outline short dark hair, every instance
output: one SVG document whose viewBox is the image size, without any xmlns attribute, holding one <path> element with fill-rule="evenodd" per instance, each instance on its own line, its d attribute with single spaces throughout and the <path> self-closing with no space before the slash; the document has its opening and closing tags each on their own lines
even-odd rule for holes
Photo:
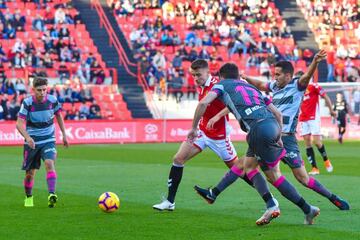
<svg viewBox="0 0 360 240">
<path fill-rule="evenodd" d="M 219 72 L 219 76 L 224 79 L 239 79 L 239 70 L 236 64 L 234 63 L 226 63 L 220 68 Z"/>
<path fill-rule="evenodd" d="M 202 59 L 196 59 L 196 60 L 192 62 L 190 67 L 191 67 L 192 70 L 196 70 L 201 69 L 208 68 L 208 62 L 206 60 Z"/>
<path fill-rule="evenodd" d="M 275 67 L 278 67 L 282 69 L 282 73 L 283 71 L 286 75 L 286 73 L 290 73 L 292 77 L 294 73 L 294 68 L 291 62 L 287 61 L 280 61 L 275 64 Z"/>
<path fill-rule="evenodd" d="M 45 85 L 48 85 L 48 80 L 45 78 L 35 77 L 37 78 L 34 78 L 33 82 L 33 86 L 34 88 Z"/>
</svg>

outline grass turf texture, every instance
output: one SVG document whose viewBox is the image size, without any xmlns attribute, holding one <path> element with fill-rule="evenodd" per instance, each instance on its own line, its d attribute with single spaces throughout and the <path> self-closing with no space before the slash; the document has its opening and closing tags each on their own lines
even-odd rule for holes
<svg viewBox="0 0 360 240">
<path fill-rule="evenodd" d="M 287 177 L 310 203 L 320 207 L 321 213 L 314 226 L 303 226 L 303 212 L 283 198 L 277 190 L 270 188 L 281 204 L 282 215 L 268 226 L 256 227 L 255 220 L 263 214 L 264 205 L 256 192 L 243 182 L 238 181 L 221 195 L 213 206 L 207 204 L 191 189 L 195 183 L 204 186 L 215 185 L 226 171 L 225 165 L 208 149 L 186 164 L 176 201 L 176 210 L 172 212 L 158 212 L 152 209 L 153 204 L 160 202 L 162 195 L 166 195 L 167 189 L 166 184 L 172 157 L 180 144 L 95 145 L 72 146 L 66 150 L 58 145 L 59 157 L 57 164 L 58 179 L 57 192 L 60 199 L 55 209 L 47 208 L 47 190 L 44 169 L 40 170 L 35 178 L 34 199 L 35 206 L 31 208 L 23 207 L 24 194 L 22 184 L 24 172 L 20 170 L 22 147 L 0 147 L 0 239 L 219 239 L 360 239 L 360 192 L 358 186 L 360 182 L 360 163 L 359 152 L 360 142 L 346 142 L 342 145 L 332 141 L 326 143 L 326 148 L 334 166 L 334 173 L 326 173 L 318 152 L 316 156 L 321 173 L 317 178 L 331 190 L 348 200 L 351 205 L 351 211 L 340 211 L 326 199 L 301 186 L 290 173 L 288 167 L 282 164 L 281 168 Z M 104 191 L 113 191 L 119 195 L 121 202 L 120 210 L 111 214 L 102 213 L 97 206 L 97 199 Z M 235 143 L 240 155 L 245 152 L 246 143 Z M 306 152 L 301 142 L 302 153 Z M 306 163 L 307 169 L 311 167 Z"/>
</svg>

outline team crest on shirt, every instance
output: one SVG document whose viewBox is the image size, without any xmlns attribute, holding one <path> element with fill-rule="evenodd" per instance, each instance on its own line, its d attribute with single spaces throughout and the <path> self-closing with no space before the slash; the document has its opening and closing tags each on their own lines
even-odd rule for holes
<svg viewBox="0 0 360 240">
<path fill-rule="evenodd" d="M 53 104 L 49 104 L 48 108 L 50 111 L 53 107 Z"/>
</svg>

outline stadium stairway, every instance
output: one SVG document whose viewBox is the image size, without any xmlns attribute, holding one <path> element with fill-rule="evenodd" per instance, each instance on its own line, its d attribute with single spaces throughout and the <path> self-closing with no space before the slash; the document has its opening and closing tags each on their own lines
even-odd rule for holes
<svg viewBox="0 0 360 240">
<path fill-rule="evenodd" d="M 73 5 L 80 13 L 83 21 L 90 35 L 98 49 L 107 66 L 107 67 L 116 68 L 118 72 L 118 84 L 124 100 L 127 104 L 127 106 L 130 111 L 133 118 L 153 118 L 153 117 L 146 104 L 142 87 L 138 84 L 137 79 L 126 72 L 125 68 L 119 65 L 119 57 L 114 47 L 109 46 L 109 37 L 105 28 L 100 28 L 99 23 L 100 20 L 96 10 L 91 9 L 90 1 L 78 0 L 73 0 Z M 106 4 L 106 1 L 101 1 L 102 6 L 113 28 L 125 50 L 128 56 L 130 61 L 134 61 L 132 55 L 131 51 L 128 45 L 124 45 L 124 41 L 126 41 L 118 26 L 112 14 Z M 133 73 L 137 73 L 136 67 L 128 66 Z"/>
<path fill-rule="evenodd" d="M 314 35 L 308 25 L 307 21 L 305 20 L 303 15 L 296 3 L 296 1 L 291 1 L 275 0 L 276 6 L 279 10 L 283 18 L 291 28 L 292 33 L 297 45 L 302 49 L 308 48 L 314 52 L 316 52 L 319 50 L 318 45 L 315 40 Z M 319 65 L 319 81 L 326 81 L 327 73 L 327 65 L 323 60 Z"/>
</svg>

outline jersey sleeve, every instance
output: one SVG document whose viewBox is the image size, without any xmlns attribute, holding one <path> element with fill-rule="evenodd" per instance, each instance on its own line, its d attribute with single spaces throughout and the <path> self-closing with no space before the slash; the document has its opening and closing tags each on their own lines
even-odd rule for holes
<svg viewBox="0 0 360 240">
<path fill-rule="evenodd" d="M 18 113 L 18 117 L 25 120 L 27 119 L 27 116 L 29 111 L 29 107 L 24 100 L 21 105 L 20 109 Z"/>
<path fill-rule="evenodd" d="M 57 98 L 54 104 L 54 114 L 57 115 L 62 111 L 61 105 L 58 101 Z"/>
<path fill-rule="evenodd" d="M 264 97 L 264 101 L 266 105 L 267 106 L 271 104 L 272 102 L 273 101 L 269 98 L 268 97 Z"/>
<path fill-rule="evenodd" d="M 318 94 L 322 97 L 324 97 L 326 95 L 325 91 L 321 86 L 317 85 L 316 89 L 317 89 Z"/>
<path fill-rule="evenodd" d="M 219 84 L 215 84 L 212 88 L 211 91 L 216 93 L 218 97 L 223 95 L 224 91 L 224 89 L 223 85 Z"/>
</svg>

